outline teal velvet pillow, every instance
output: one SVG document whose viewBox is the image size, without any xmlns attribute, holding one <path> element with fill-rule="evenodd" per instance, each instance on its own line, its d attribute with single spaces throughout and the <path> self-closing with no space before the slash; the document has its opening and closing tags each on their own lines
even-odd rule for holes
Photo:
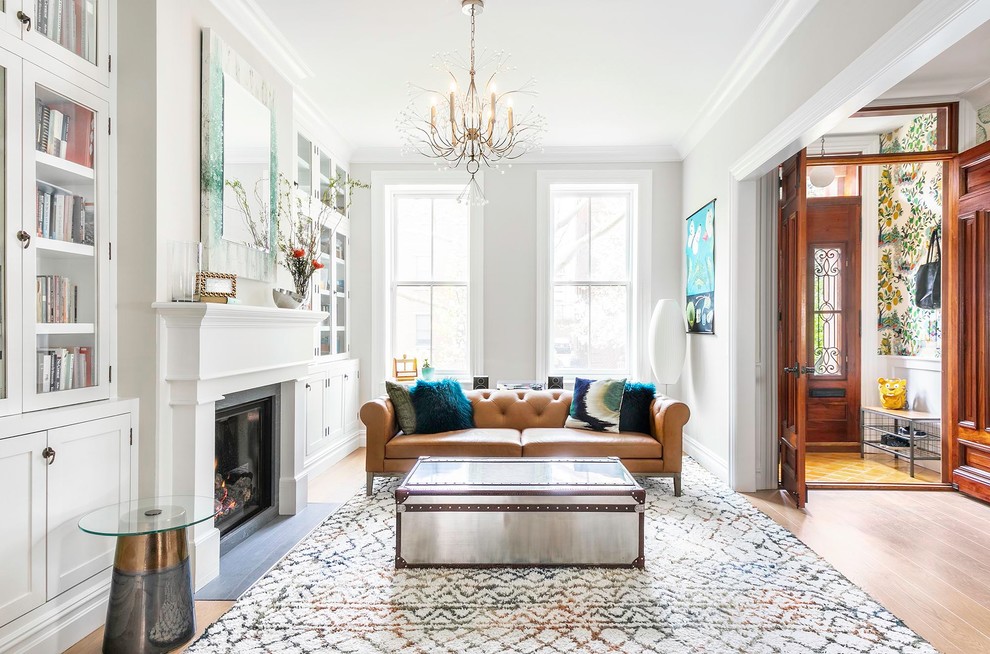
<svg viewBox="0 0 990 654">
<path fill-rule="evenodd" d="M 406 434 L 411 434 L 416 432 L 416 416 L 408 387 L 390 381 L 386 381 L 386 391 L 393 405 L 395 412 L 397 421 L 402 432 Z"/>
<path fill-rule="evenodd" d="M 445 379 L 434 382 L 418 381 L 410 390 L 412 404 L 415 411 L 416 433 L 435 433 L 474 428 L 473 407 L 461 388 L 460 383 L 453 379 Z"/>
<path fill-rule="evenodd" d="M 566 420 L 565 427 L 615 433 L 619 432 L 620 412 L 626 380 L 620 379 L 590 380 L 576 377 L 569 415 Z"/>
<path fill-rule="evenodd" d="M 626 382 L 624 390 L 620 414 L 619 428 L 621 432 L 637 432 L 651 434 L 650 422 L 651 423 L 650 407 L 656 393 L 655 385 L 650 383 Z"/>
</svg>

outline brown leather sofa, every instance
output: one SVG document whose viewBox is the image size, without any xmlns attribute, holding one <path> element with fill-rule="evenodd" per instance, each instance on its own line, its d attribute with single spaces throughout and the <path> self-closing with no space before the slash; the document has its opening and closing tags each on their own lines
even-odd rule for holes
<svg viewBox="0 0 990 654">
<path fill-rule="evenodd" d="M 367 493 L 371 495 L 376 474 L 392 476 L 409 471 L 419 456 L 463 457 L 589 457 L 618 456 L 630 472 L 643 475 L 672 477 L 676 496 L 681 494 L 682 430 L 691 413 L 684 403 L 658 395 L 651 404 L 651 434 L 629 432 L 611 433 L 565 428 L 564 424 L 570 408 L 571 395 L 570 391 L 502 391 L 480 390 L 466 392 L 473 406 L 475 428 L 434 434 L 400 434 L 391 400 L 386 396 L 369 401 L 361 407 L 360 416 L 367 429 L 366 469 L 367 473 Z"/>
</svg>

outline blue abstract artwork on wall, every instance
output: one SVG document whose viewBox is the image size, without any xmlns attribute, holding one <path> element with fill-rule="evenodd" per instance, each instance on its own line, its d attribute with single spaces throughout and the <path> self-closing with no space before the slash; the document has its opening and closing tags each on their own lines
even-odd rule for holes
<svg viewBox="0 0 990 654">
<path fill-rule="evenodd" d="M 689 333 L 714 334 L 715 287 L 715 275 L 714 258 L 715 236 L 714 224 L 715 216 L 715 199 L 687 218 L 687 224 L 685 249 L 686 273 L 686 296 L 685 309 Z"/>
</svg>

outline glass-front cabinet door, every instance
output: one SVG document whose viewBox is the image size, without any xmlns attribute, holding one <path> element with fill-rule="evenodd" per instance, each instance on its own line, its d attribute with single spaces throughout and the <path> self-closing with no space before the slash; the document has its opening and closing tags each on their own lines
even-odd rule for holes
<svg viewBox="0 0 990 654">
<path fill-rule="evenodd" d="M 333 268 L 334 272 L 333 277 L 334 282 L 333 293 L 333 310 L 331 314 L 333 321 L 334 354 L 346 355 L 349 351 L 348 313 L 350 285 L 348 265 L 349 255 L 349 237 L 344 229 L 339 229 L 334 234 Z"/>
<path fill-rule="evenodd" d="M 16 31 L 25 42 L 49 55 L 68 66 L 105 85 L 109 85 L 110 64 L 108 31 L 110 10 L 110 0 L 1 0 L 3 7 L 5 24 L 9 31 Z"/>
<path fill-rule="evenodd" d="M 20 168 L 19 145 L 21 128 L 19 105 L 21 86 L 21 61 L 4 50 L 0 50 L 0 149 L 0 229 L 0 416 L 21 412 L 21 288 L 21 266 L 23 247 L 31 233 L 21 230 L 21 207 L 18 175 Z"/>
<path fill-rule="evenodd" d="M 302 134 L 298 132 L 297 136 L 296 159 L 296 182 L 299 192 L 308 196 L 312 196 L 314 186 L 313 181 L 314 177 L 313 172 L 313 146 L 312 141 Z"/>
<path fill-rule="evenodd" d="M 107 108 L 104 102 L 31 65 L 25 63 L 24 100 L 25 131 L 22 227 L 31 234 L 31 244 L 24 252 L 23 272 L 25 361 L 24 365 L 25 411 L 109 397 L 109 325 L 107 319 L 110 310 L 109 261 L 111 255 L 107 215 L 108 184 L 96 162 L 107 155 Z"/>
</svg>

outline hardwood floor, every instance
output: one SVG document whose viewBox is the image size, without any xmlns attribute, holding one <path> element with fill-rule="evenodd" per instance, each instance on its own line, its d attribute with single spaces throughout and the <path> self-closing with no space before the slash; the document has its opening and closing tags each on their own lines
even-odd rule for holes
<svg viewBox="0 0 990 654">
<path fill-rule="evenodd" d="M 990 506 L 956 493 L 876 491 L 813 491 L 806 511 L 794 510 L 776 490 L 745 495 L 754 505 L 797 536 L 809 546 L 945 654 L 990 654 Z M 309 482 L 311 502 L 341 502 L 358 492 L 364 479 L 364 449 L 357 451 Z M 233 603 L 197 601 L 197 624 L 201 631 L 221 616 Z M 100 652 L 102 628 L 68 650 L 73 654 L 87 654 Z"/>
<path fill-rule="evenodd" d="M 806 457 L 806 481 L 813 482 L 903 483 L 936 483 L 940 481 L 940 473 L 916 463 L 914 478 L 909 475 L 909 465 L 907 461 L 897 459 L 892 455 L 880 452 L 876 453 L 868 453 L 861 459 L 859 453 L 839 452 L 807 452 Z"/>
<path fill-rule="evenodd" d="M 745 495 L 754 505 L 789 530 L 944 654 L 990 653 L 990 506 L 956 493 L 896 491 L 811 491 L 805 512 L 791 507 L 777 490 Z"/>
</svg>

